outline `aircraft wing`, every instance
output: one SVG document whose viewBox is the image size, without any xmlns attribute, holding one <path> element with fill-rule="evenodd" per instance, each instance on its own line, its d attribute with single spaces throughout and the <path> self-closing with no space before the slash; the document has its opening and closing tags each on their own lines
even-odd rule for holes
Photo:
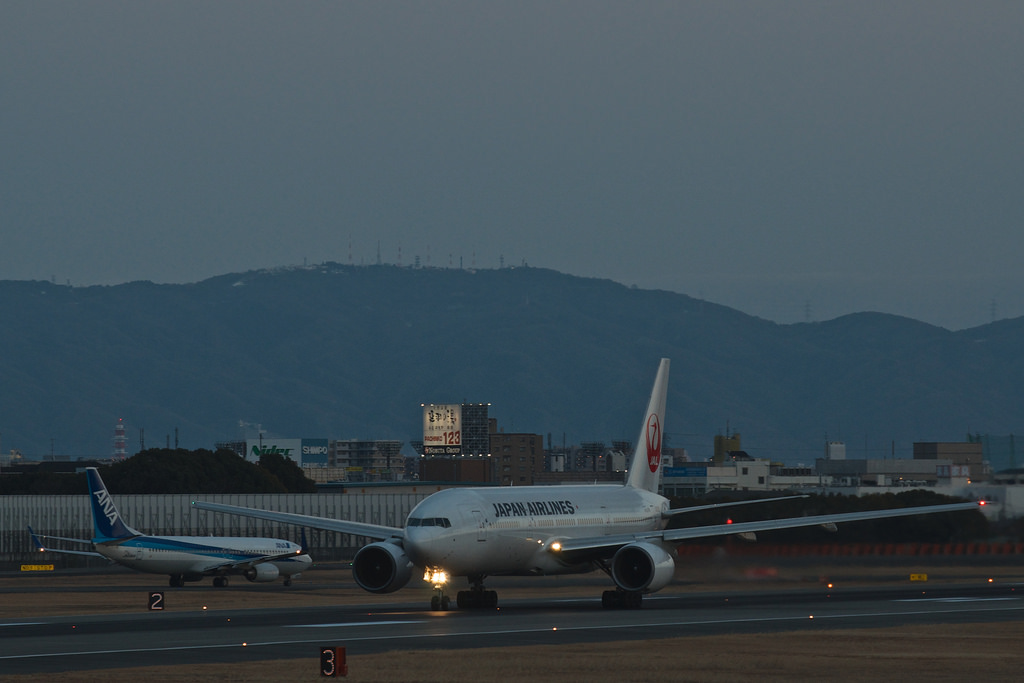
<svg viewBox="0 0 1024 683">
<path fill-rule="evenodd" d="M 315 528 L 382 540 L 405 535 L 402 528 L 343 520 L 263 510 L 223 504 L 193 501 L 192 506 L 197 509 L 255 518 L 282 523 Z"/>
<path fill-rule="evenodd" d="M 646 541 L 669 543 L 692 539 L 780 529 L 825 525 L 864 520 L 978 509 L 978 502 L 965 502 L 948 504 L 820 515 L 703 526 L 687 528 L 574 539 L 561 540 L 561 552 L 586 555 L 588 551 L 609 551 L 630 543 Z"/>
<path fill-rule="evenodd" d="M 269 555 L 237 561 L 228 561 L 218 565 L 210 566 L 204 569 L 204 574 L 216 574 L 224 571 L 243 570 L 253 566 L 278 560 L 294 558 L 307 553 L 301 550 L 296 550 L 285 553 Z"/>
<path fill-rule="evenodd" d="M 92 542 L 88 540 L 82 539 L 43 535 L 37 535 L 30 526 L 27 526 L 33 544 L 39 552 L 53 552 L 57 553 L 99 557 L 109 559 L 95 551 L 81 551 L 58 549 L 47 547 L 42 543 L 41 539 L 46 538 L 60 540 L 89 545 L 91 546 Z"/>
<path fill-rule="evenodd" d="M 662 517 L 671 517 L 676 515 L 712 509 L 762 503 L 769 503 L 787 500 L 809 498 L 810 496 L 806 494 L 779 497 L 740 501 L 718 503 L 672 509 L 663 513 Z"/>
</svg>

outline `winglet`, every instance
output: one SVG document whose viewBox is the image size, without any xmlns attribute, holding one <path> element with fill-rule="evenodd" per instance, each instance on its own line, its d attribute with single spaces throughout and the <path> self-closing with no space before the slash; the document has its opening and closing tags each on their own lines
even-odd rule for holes
<svg viewBox="0 0 1024 683">
<path fill-rule="evenodd" d="M 663 432 L 670 361 L 666 358 L 661 359 L 642 427 L 636 445 L 626 485 L 636 488 L 657 492 L 662 458 Z"/>
<path fill-rule="evenodd" d="M 86 467 L 94 527 L 95 540 L 100 541 L 134 537 L 141 534 L 124 523 L 96 468 Z"/>
<path fill-rule="evenodd" d="M 31 540 L 37 551 L 42 552 L 46 551 L 47 549 L 42 543 L 40 539 L 29 524 L 27 527 Z"/>
</svg>

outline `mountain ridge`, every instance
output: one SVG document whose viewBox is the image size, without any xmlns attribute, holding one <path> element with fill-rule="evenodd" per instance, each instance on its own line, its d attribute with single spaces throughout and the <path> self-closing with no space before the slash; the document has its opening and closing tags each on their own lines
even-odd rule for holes
<svg viewBox="0 0 1024 683">
<path fill-rule="evenodd" d="M 182 447 L 201 448 L 243 436 L 240 423 L 258 424 L 272 436 L 417 440 L 421 435 L 421 403 L 486 402 L 502 430 L 549 434 L 556 444 L 634 439 L 659 357 L 673 359 L 666 428 L 670 445 L 686 447 L 694 458 L 708 457 L 714 434 L 738 430 L 751 454 L 794 464 L 820 457 L 826 439 L 847 441 L 850 457 L 886 457 L 916 441 L 962 440 L 968 432 L 1012 433 L 1024 407 L 1024 317 L 957 332 L 886 313 L 857 313 L 822 322 L 782 325 L 686 295 L 527 267 L 479 270 L 327 264 L 231 273 L 184 285 L 144 282 L 77 288 L 44 282 L 0 281 L 0 316 L 8 330 L 1 347 L 0 449 L 18 448 L 25 455 L 105 456 L 111 454 L 114 423 L 122 417 L 128 427 L 129 454 L 138 450 L 141 429 L 149 446 L 164 446 L 178 429 Z"/>
</svg>

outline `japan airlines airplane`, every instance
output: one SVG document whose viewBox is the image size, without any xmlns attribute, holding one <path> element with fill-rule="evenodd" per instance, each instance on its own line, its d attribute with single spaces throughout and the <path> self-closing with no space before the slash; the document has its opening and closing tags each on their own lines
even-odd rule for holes
<svg viewBox="0 0 1024 683">
<path fill-rule="evenodd" d="M 53 536 L 39 536 L 29 529 L 33 542 L 40 551 L 103 557 L 141 572 L 169 575 L 171 587 L 182 587 L 185 581 L 198 581 L 207 576 L 213 576 L 214 586 L 221 587 L 228 585 L 228 575 L 239 574 L 254 582 L 271 582 L 283 575 L 285 586 L 311 564 L 311 558 L 300 545 L 285 540 L 272 538 L 181 536 L 149 536 L 133 529 L 123 521 L 96 468 L 88 467 L 87 474 L 95 536 L 91 541 Z M 42 546 L 40 537 L 93 545 L 95 551 L 61 550 Z"/>
<path fill-rule="evenodd" d="M 602 604 L 607 608 L 639 608 L 644 594 L 656 592 L 671 582 L 675 569 L 676 546 L 687 539 L 737 534 L 748 535 L 765 530 L 820 525 L 830 529 L 835 523 L 907 515 L 975 509 L 975 502 L 769 520 L 678 529 L 665 529 L 672 515 L 695 510 L 691 508 L 671 510 L 669 500 L 657 494 L 660 471 L 669 361 L 662 358 L 625 484 L 537 486 L 445 489 L 425 498 L 410 513 L 402 528 L 193 501 L 195 508 L 329 530 L 377 539 L 357 552 L 352 563 L 354 579 L 361 588 L 374 593 L 389 593 L 407 585 L 416 569 L 439 590 L 432 600 L 433 609 L 447 609 L 449 601 L 442 588 L 448 576 L 466 576 L 471 589 L 457 593 L 458 607 L 497 607 L 497 594 L 483 587 L 487 576 L 569 574 L 601 569 L 608 574 L 617 588 L 603 592 Z"/>
</svg>

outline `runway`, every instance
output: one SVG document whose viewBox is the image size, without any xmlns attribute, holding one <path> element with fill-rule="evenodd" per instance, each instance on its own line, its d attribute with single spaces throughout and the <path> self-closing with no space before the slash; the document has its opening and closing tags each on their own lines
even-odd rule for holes
<svg viewBox="0 0 1024 683">
<path fill-rule="evenodd" d="M 40 673 L 188 663 L 243 662 L 316 656 L 320 646 L 345 646 L 349 653 L 370 654 L 391 650 L 438 649 L 453 651 L 464 648 L 615 641 L 705 635 L 886 627 L 913 624 L 1004 622 L 1024 620 L 1024 585 L 1015 583 L 969 584 L 918 587 L 781 590 L 647 596 L 642 610 L 602 610 L 599 597 L 503 599 L 499 610 L 434 612 L 424 609 L 422 601 L 275 609 L 245 609 L 196 612 L 147 612 L 111 615 L 10 620 L 0 623 L 0 671 L 6 674 Z"/>
</svg>

